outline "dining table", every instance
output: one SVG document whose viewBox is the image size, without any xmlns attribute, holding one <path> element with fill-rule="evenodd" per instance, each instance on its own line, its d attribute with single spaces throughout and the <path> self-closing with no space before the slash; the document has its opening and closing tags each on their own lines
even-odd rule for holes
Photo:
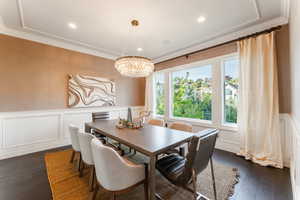
<svg viewBox="0 0 300 200">
<path fill-rule="evenodd" d="M 164 127 L 146 124 L 142 127 L 137 129 L 125 128 L 117 128 L 116 126 L 119 120 L 99 120 L 89 123 L 85 123 L 85 131 L 90 133 L 93 130 L 100 134 L 112 139 L 133 149 L 143 154 L 149 158 L 148 184 L 149 186 L 149 199 L 152 200 L 156 199 L 156 160 L 158 156 L 170 150 L 189 142 L 192 139 L 193 135 L 192 133 L 172 129 Z"/>
</svg>

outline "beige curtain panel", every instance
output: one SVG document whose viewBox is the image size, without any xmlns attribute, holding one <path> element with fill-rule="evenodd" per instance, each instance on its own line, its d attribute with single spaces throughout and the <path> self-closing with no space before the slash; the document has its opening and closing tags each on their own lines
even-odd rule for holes
<svg viewBox="0 0 300 200">
<path fill-rule="evenodd" d="M 145 94 L 145 110 L 149 111 L 153 111 L 153 101 L 152 103 L 153 95 L 153 75 L 149 75 L 151 76 L 146 77 L 146 81 Z"/>
<path fill-rule="evenodd" d="M 243 156 L 247 159 L 264 166 L 271 166 L 279 168 L 283 168 L 283 161 L 279 123 L 278 83 L 277 72 L 277 63 L 275 41 L 275 31 L 267 34 L 263 34 L 256 37 L 252 37 L 238 42 L 240 61 L 240 78 L 239 101 L 238 124 L 239 130 L 241 137 L 241 146 L 239 155 Z"/>
</svg>

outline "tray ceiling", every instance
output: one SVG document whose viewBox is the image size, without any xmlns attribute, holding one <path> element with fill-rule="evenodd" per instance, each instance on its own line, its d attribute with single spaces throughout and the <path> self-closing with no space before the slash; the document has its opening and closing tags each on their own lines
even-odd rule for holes
<svg viewBox="0 0 300 200">
<path fill-rule="evenodd" d="M 129 1 L 107 0 L 91 0 L 87 1 L 81 0 L 45 0 L 41 1 L 35 0 L 1 0 L 0 5 L 0 13 L 4 26 L 10 29 L 23 32 L 41 37 L 45 39 L 60 41 L 79 49 L 89 49 L 105 57 L 113 58 L 123 55 L 137 55 L 146 56 L 152 59 L 159 61 L 163 60 L 181 53 L 185 53 L 193 50 L 210 41 L 215 40 L 226 35 L 250 28 L 284 16 L 287 3 L 283 0 L 211 0 L 207 1 L 201 0 L 190 0 L 186 1 L 182 0 L 133 0 Z M 130 25 L 131 19 L 138 19 L 141 25 L 134 31 Z M 200 24 L 197 20 L 200 16 L 205 17 L 205 21 Z M 67 24 L 73 23 L 78 27 L 72 30 Z M 141 47 L 144 51 L 136 51 Z"/>
</svg>

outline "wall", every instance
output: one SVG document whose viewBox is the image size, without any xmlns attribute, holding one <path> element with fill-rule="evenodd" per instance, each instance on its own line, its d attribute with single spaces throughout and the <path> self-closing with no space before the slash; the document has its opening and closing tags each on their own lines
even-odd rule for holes
<svg viewBox="0 0 300 200">
<path fill-rule="evenodd" d="M 280 113 L 290 113 L 291 111 L 291 95 L 290 68 L 290 61 L 289 56 L 290 58 L 289 45 L 289 27 L 290 26 L 286 25 L 281 28 L 281 30 L 277 32 L 276 42 L 277 44 L 277 57 L 278 67 L 279 99 L 279 103 L 280 103 L 279 107 Z"/>
<path fill-rule="evenodd" d="M 300 34 L 300 2 L 297 0 L 291 0 L 290 23 L 290 52 L 291 74 L 291 122 L 293 129 L 292 133 L 294 133 L 294 138 L 299 138 L 293 140 L 293 148 L 294 150 L 292 154 L 291 165 L 291 178 L 293 187 L 294 199 L 300 199 L 300 78 Z"/>
<path fill-rule="evenodd" d="M 290 96 L 290 74 L 289 51 L 289 29 L 288 25 L 284 25 L 281 30 L 277 32 L 276 43 L 277 41 L 278 68 L 279 92 L 280 113 L 290 113 L 291 109 Z M 237 52 L 237 47 L 236 43 L 231 43 L 225 45 L 199 52 L 191 55 L 187 58 L 185 57 L 181 57 L 164 62 L 159 63 L 155 65 L 155 70 L 157 71 L 168 68 L 190 63 L 215 57 Z"/>
<path fill-rule="evenodd" d="M 60 109 L 32 111 L 0 113 L 0 160 L 3 159 L 39 151 L 50 149 L 71 144 L 70 141 L 69 125 L 72 124 L 80 128 L 82 132 L 84 129 L 84 123 L 92 121 L 92 112 L 110 112 L 110 119 L 118 119 L 118 117 L 126 118 L 127 114 L 127 107 L 99 107 L 97 108 L 65 109 Z M 133 117 L 138 117 L 140 112 L 145 108 L 143 107 L 132 107 L 132 113 Z"/>
<path fill-rule="evenodd" d="M 0 112 L 30 110 L 67 108 L 67 88 L 68 74 L 81 74 L 108 78 L 116 81 L 117 101 L 117 105 L 122 106 L 131 106 L 144 105 L 144 94 L 145 82 L 144 78 L 134 79 L 121 76 L 115 69 L 113 60 L 106 59 L 76 52 L 51 46 L 0 34 L 0 92 L 1 96 L 0 101 Z"/>
<path fill-rule="evenodd" d="M 291 9 L 290 30 L 290 48 L 291 56 L 290 54 L 291 62 L 291 86 L 292 90 L 291 101 L 292 105 L 291 108 L 292 108 L 291 112 L 292 116 L 298 123 L 299 126 L 300 124 L 300 104 L 299 106 L 300 98 L 300 79 L 299 81 L 300 73 L 300 20 L 300 2 L 296 0 L 292 1 Z"/>
</svg>

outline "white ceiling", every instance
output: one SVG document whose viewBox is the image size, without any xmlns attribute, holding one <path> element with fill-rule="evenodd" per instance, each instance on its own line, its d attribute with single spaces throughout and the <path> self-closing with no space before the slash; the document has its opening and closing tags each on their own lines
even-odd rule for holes
<svg viewBox="0 0 300 200">
<path fill-rule="evenodd" d="M 121 55 L 140 55 L 149 57 L 157 62 L 217 43 L 236 37 L 276 25 L 287 23 L 288 9 L 288 0 L 133 0 L 127 1 L 119 0 L 6 0 L 0 0 L 0 15 L 6 30 L 1 32 L 55 45 L 98 55 L 109 58 L 115 58 Z M 140 25 L 135 31 L 129 26 L 132 19 L 139 19 Z M 74 31 L 67 26 L 70 21 L 74 23 L 79 27 Z M 203 23 L 196 22 L 199 16 L 205 16 L 207 20 Z M 139 47 L 143 48 L 142 52 L 135 51 Z"/>
</svg>

